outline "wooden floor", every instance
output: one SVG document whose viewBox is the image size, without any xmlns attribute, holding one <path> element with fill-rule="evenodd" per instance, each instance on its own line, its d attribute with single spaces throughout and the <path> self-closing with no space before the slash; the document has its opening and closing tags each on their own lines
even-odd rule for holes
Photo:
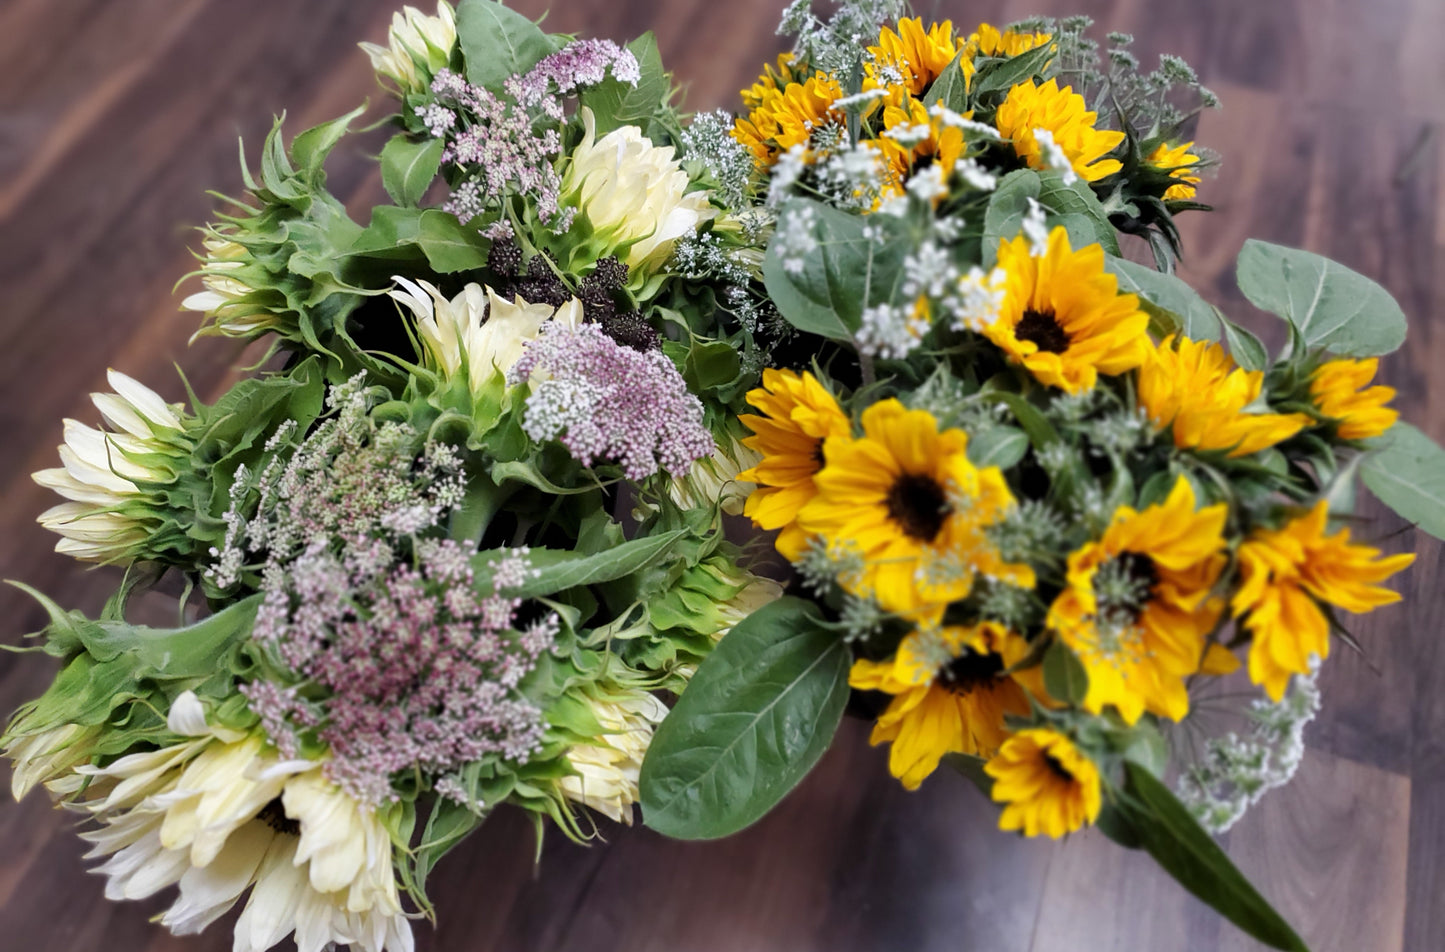
<svg viewBox="0 0 1445 952">
<path fill-rule="evenodd" d="M 275 113 L 287 109 L 292 131 L 342 113 L 366 95 L 382 106 L 357 40 L 382 40 L 394 0 L 0 0 L 0 575 L 37 585 L 67 605 L 97 610 L 116 579 L 111 571 L 86 572 L 49 552 L 52 542 L 32 521 L 50 501 L 27 474 L 54 463 L 62 416 L 95 417 L 86 400 L 112 365 L 179 399 L 178 362 L 202 394 L 223 390 L 240 360 L 235 348 L 212 341 L 186 347 L 194 322 L 171 292 L 212 204 L 205 189 L 237 192 L 236 135 L 254 151 Z M 867 748 L 863 726 L 850 723 L 813 777 L 771 817 L 738 837 L 714 844 L 673 844 L 642 830 L 608 829 L 608 842 L 585 850 L 550 837 L 535 871 L 530 831 L 518 816 L 499 816 L 436 871 L 440 927 L 420 929 L 421 948 L 450 952 L 822 952 L 984 952 L 1193 952 L 1256 949 L 1142 860 L 1085 834 L 1061 845 L 1023 841 L 994 831 L 994 812 L 964 781 L 942 775 L 910 795 L 887 778 L 884 752 Z M 1410 343 L 1384 370 L 1410 420 L 1445 438 L 1445 395 L 1431 372 L 1445 369 L 1445 56 L 1445 4 L 1438 0 L 981 0 L 932 5 L 918 10 L 997 22 L 1031 13 L 1089 12 L 1104 29 L 1135 32 L 1143 53 L 1179 52 L 1196 65 L 1227 106 L 1204 120 L 1199 139 L 1226 154 L 1224 171 L 1201 190 L 1219 212 L 1186 220 L 1187 276 L 1235 316 L 1250 316 L 1232 284 L 1232 258 L 1249 235 L 1326 252 L 1385 283 L 1413 318 Z M 1323 676 L 1327 712 L 1309 733 L 1310 753 L 1295 784 L 1270 796 L 1229 838 L 1229 851 L 1320 952 L 1431 952 L 1445 947 L 1445 604 L 1438 544 L 1421 539 L 1419 562 L 1402 582 L 1410 602 L 1359 622 L 1367 659 L 1339 650 Z M 35 798 L 0 805 L 0 949 L 28 952 L 147 952 L 229 949 L 225 923 L 201 939 L 175 940 L 146 921 L 160 906 L 105 903 L 100 879 L 85 874 L 69 819 Z M 776 0 L 556 0 L 551 29 L 626 39 L 650 26 L 695 107 L 733 106 L 732 96 L 776 50 Z M 382 199 L 366 142 L 333 156 L 331 187 L 358 209 Z M 42 689 L 53 670 L 42 658 L 0 656 L 0 708 L 8 710 Z M 9 590 L 0 594 L 0 642 L 40 624 L 37 608 Z M 1367 529 L 1383 537 L 1397 526 L 1383 518 Z M 528 13 L 541 14 L 541 0 L 517 2 Z"/>
</svg>

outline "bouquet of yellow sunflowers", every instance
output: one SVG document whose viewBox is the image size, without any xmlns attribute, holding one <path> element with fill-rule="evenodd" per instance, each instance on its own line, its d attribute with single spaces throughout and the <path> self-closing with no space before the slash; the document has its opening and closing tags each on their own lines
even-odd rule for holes
<svg viewBox="0 0 1445 952">
<path fill-rule="evenodd" d="M 961 30 L 909 16 L 899 0 L 845 0 L 825 16 L 798 0 L 782 14 L 794 46 L 743 93 L 740 112 L 681 113 L 650 34 L 626 45 L 552 34 L 493 0 L 442 4 L 397 14 L 387 46 L 363 44 L 391 98 L 393 135 L 377 159 L 390 201 L 358 223 L 326 188 L 324 162 L 362 110 L 285 139 L 278 123 L 238 198 L 203 233 L 198 291 L 185 300 L 210 335 L 272 343 L 264 368 L 212 404 L 175 405 L 120 373 L 95 400 L 105 428 L 68 423 L 59 467 L 35 475 L 66 500 L 41 516 L 66 553 L 126 570 L 97 620 L 45 600 L 51 623 L 38 637 L 63 668 L 1 737 L 18 798 L 38 786 L 85 816 L 110 899 L 137 899 L 179 887 L 161 922 L 179 935 L 201 930 L 239 904 L 235 948 L 410 950 L 413 917 L 433 915 L 425 880 L 438 859 L 505 805 L 584 840 L 600 814 L 687 840 L 727 836 L 765 815 L 814 767 L 846 711 L 871 720 L 894 777 L 913 790 L 942 767 L 964 773 L 998 802 L 1002 830 L 1058 838 L 1088 826 L 1151 856 L 1183 885 L 1259 940 L 1292 951 L 1305 945 L 1212 840 L 1297 768 L 1332 640 L 1352 641 L 1342 617 L 1399 600 L 1384 584 L 1413 560 L 1360 542 L 1350 521 L 1357 480 L 1408 521 L 1445 538 L 1445 452 L 1396 416 L 1375 366 L 1405 340 L 1406 318 L 1384 289 L 1324 257 L 1251 240 L 1239 254 L 1239 289 L 1285 331 L 1276 354 L 1172 274 L 1182 250 L 1174 216 L 1192 210 L 1215 157 L 1186 134 L 1215 98 L 1177 57 L 1145 73 L 1121 33 L 1094 40 L 1083 17 Z M 1175 741 L 1207 686 L 1230 676 L 1250 689 L 1249 729 L 1187 751 Z M 126 621 L 134 594 L 178 578 L 181 624 L 161 631 Z M 759 544 L 729 543 L 727 520 L 751 519 Z"/>
</svg>

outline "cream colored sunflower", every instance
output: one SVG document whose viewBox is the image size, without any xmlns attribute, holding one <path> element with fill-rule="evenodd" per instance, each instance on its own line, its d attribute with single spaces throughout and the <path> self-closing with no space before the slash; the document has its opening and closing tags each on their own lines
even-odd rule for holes
<svg viewBox="0 0 1445 952">
<path fill-rule="evenodd" d="M 170 730 L 192 739 L 156 751 L 126 755 L 104 767 L 76 769 L 92 783 L 81 804 L 100 825 L 82 836 L 93 845 L 88 858 L 108 857 L 96 870 L 106 877 L 108 899 L 145 899 L 174 884 L 180 893 L 158 920 L 176 935 L 196 934 L 228 912 L 250 891 L 233 931 L 237 952 L 265 952 L 292 934 L 299 952 L 323 952 L 340 943 L 365 952 L 411 952 L 414 940 L 397 891 L 391 835 L 373 812 L 324 777 L 322 761 L 281 760 L 261 737 L 207 726 L 200 702 L 189 692 L 176 700 L 169 714 Z"/>
</svg>

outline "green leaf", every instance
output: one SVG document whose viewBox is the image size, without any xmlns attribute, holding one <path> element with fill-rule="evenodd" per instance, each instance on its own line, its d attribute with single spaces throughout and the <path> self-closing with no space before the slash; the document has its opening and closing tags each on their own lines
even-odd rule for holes
<svg viewBox="0 0 1445 952">
<path fill-rule="evenodd" d="M 650 31 L 627 45 L 639 64 L 640 77 L 635 86 L 610 76 L 600 83 L 584 90 L 579 97 L 579 105 L 589 107 L 594 114 L 596 135 L 601 136 L 625 125 L 636 125 L 646 128 L 646 122 L 660 112 L 671 95 L 672 88 L 670 79 L 664 68 L 655 36 Z"/>
<path fill-rule="evenodd" d="M 645 824 L 663 834 L 681 839 L 712 839 L 735 833 L 759 819 L 799 783 L 826 750 L 839 723 L 848 695 L 849 654 L 839 636 L 823 627 L 813 604 L 790 596 L 768 604 L 739 623 L 701 665 L 673 711 L 658 728 L 641 770 L 640 797 Z"/>
<path fill-rule="evenodd" d="M 420 236 L 421 218 L 425 211 L 420 209 L 381 205 L 373 208 L 370 223 L 348 250 L 350 254 L 383 257 L 412 256 Z"/>
<path fill-rule="evenodd" d="M 944 765 L 950 767 L 974 784 L 986 796 L 991 797 L 994 780 L 984 769 L 987 762 L 984 758 L 961 754 L 945 754 L 941 761 Z"/>
<path fill-rule="evenodd" d="M 1137 295 L 1141 306 L 1151 317 L 1151 329 L 1163 337 L 1179 331 L 1192 340 L 1218 340 L 1221 334 L 1220 323 L 1214 309 L 1183 280 L 1172 274 L 1166 274 L 1125 259 L 1112 256 L 1106 259 L 1106 268 L 1118 278 L 1120 291 Z"/>
<path fill-rule="evenodd" d="M 1245 328 L 1217 314 L 1232 356 L 1238 366 L 1251 371 L 1265 370 L 1269 362 L 1268 352 L 1258 337 Z"/>
<path fill-rule="evenodd" d="M 1445 451 L 1425 434 L 1410 424 L 1399 422 L 1374 442 L 1375 450 L 1363 459 L 1361 466 L 1363 482 L 1378 499 L 1402 517 L 1436 538 L 1445 539 Z"/>
<path fill-rule="evenodd" d="M 520 587 L 506 590 L 509 595 L 523 598 L 554 594 L 576 587 L 612 581 L 645 569 L 668 554 L 671 548 L 688 534 L 688 530 L 683 529 L 631 540 L 609 550 L 587 556 L 569 551 L 534 548 L 527 557 L 536 573 Z M 474 558 L 479 585 L 490 585 L 490 555 L 483 554 Z"/>
<path fill-rule="evenodd" d="M 1076 249 L 1092 244 L 1100 244 L 1107 253 L 1117 255 L 1119 251 L 1116 233 L 1104 208 L 1085 181 L 1080 179 L 1066 185 L 1061 174 L 1052 171 L 1038 172 L 1022 168 L 1004 176 L 985 210 L 983 240 L 983 265 L 990 268 L 996 261 L 1000 242 L 1014 239 L 1021 231 L 1031 199 L 1038 202 L 1044 211 L 1049 228 L 1063 226 L 1069 233 L 1071 245 Z"/>
<path fill-rule="evenodd" d="M 736 380 L 741 370 L 740 354 L 733 344 L 726 341 L 698 341 L 688 350 L 683 370 L 683 375 L 691 390 L 695 393 L 727 385 Z"/>
<path fill-rule="evenodd" d="M 965 113 L 968 109 L 968 81 L 961 65 L 969 56 L 968 50 L 961 50 L 952 62 L 934 82 L 929 89 L 923 100 L 924 105 L 930 107 L 936 104 L 941 104 L 946 108 L 958 113 Z"/>
<path fill-rule="evenodd" d="M 1109 219 L 1108 214 L 1087 181 L 1077 177 L 1070 184 L 1066 184 L 1061 174 L 1054 171 L 1039 172 L 1040 182 L 1038 200 L 1057 220 L 1050 223 L 1063 225 L 1069 230 L 1073 246 L 1076 250 L 1086 244 L 1099 243 L 1107 253 L 1117 256 L 1120 252 L 1116 231 Z"/>
<path fill-rule="evenodd" d="M 787 203 L 780 214 L 780 228 L 804 227 L 796 216 L 812 215 L 810 232 L 818 247 L 805 258 L 801 271 L 789 272 L 778 252 L 778 240 L 770 244 L 763 267 L 765 287 L 784 318 L 800 330 L 837 340 L 851 340 L 865 308 L 894 302 L 902 276 L 902 265 L 909 248 L 900 219 L 879 215 L 864 217 L 805 199 L 795 199 Z"/>
<path fill-rule="evenodd" d="M 1237 261 L 1237 278 L 1240 289 L 1255 306 L 1288 320 L 1299 332 L 1307 347 L 1321 347 L 1337 354 L 1362 357 L 1391 353 L 1404 343 L 1407 319 L 1391 295 L 1375 282 L 1331 260 L 1312 253 L 1255 240 L 1246 241 Z"/>
<path fill-rule="evenodd" d="M 1007 405 L 1035 448 L 1041 448 L 1059 441 L 1059 434 L 1043 412 L 1031 403 L 1021 394 L 1004 391 L 990 392 L 990 397 Z"/>
<path fill-rule="evenodd" d="M 411 140 L 406 134 L 398 134 L 387 142 L 381 153 L 381 171 L 384 188 L 398 205 L 408 207 L 418 205 L 437 175 L 445 142 L 440 139 L 429 139 L 418 142 Z"/>
<path fill-rule="evenodd" d="M 442 273 L 476 270 L 486 266 L 491 244 L 475 229 L 463 225 L 451 214 L 430 208 L 423 212 L 419 220 L 417 243 L 433 268 Z"/>
<path fill-rule="evenodd" d="M 1014 466 L 1026 455 L 1030 445 L 1028 435 L 1022 430 L 1007 426 L 992 426 L 977 432 L 969 440 L 967 454 L 970 462 L 979 467 L 995 466 L 1004 469 Z"/>
<path fill-rule="evenodd" d="M 1059 701 L 1076 706 L 1082 704 L 1088 690 L 1088 674 L 1081 661 L 1062 641 L 1055 640 L 1045 652 L 1042 665 L 1042 670 L 1045 688 L 1049 695 Z"/>
<path fill-rule="evenodd" d="M 1144 767 L 1131 761 L 1124 764 L 1126 779 L 1125 798 L 1119 803 L 1119 813 L 1143 849 L 1186 889 L 1253 937 L 1285 952 L 1309 952 L 1304 942 L 1234 865 L 1231 860 L 1170 791 Z"/>
<path fill-rule="evenodd" d="M 523 461 L 499 461 L 490 467 L 491 479 L 500 487 L 509 482 L 518 482 L 525 483 L 552 495 L 582 495 L 596 490 L 596 485 L 585 485 L 570 487 L 559 486 L 548 478 L 539 466 Z"/>
<path fill-rule="evenodd" d="M 1039 199 L 1042 183 L 1038 173 L 1027 169 L 1022 169 L 1010 173 L 1002 178 L 992 195 L 985 213 L 982 252 L 984 268 L 990 268 L 996 263 L 1000 242 L 1012 239 L 1020 233 L 1024 219 L 1029 209 L 1028 199 Z"/>
<path fill-rule="evenodd" d="M 493 0 L 461 0 L 457 8 L 456 23 L 459 44 L 463 55 L 467 80 L 475 85 L 500 93 L 503 84 L 510 76 L 525 73 L 557 48 L 555 41 L 530 19 Z"/>
<path fill-rule="evenodd" d="M 321 185 L 316 176 L 330 152 L 349 130 L 350 122 L 365 112 L 364 105 L 336 119 L 317 125 L 297 135 L 292 143 L 290 151 L 292 160 L 300 170 L 308 173 L 307 178 L 315 186 Z"/>
<path fill-rule="evenodd" d="M 998 66 L 981 70 L 974 84 L 974 96 L 978 98 L 992 92 L 1006 91 L 1019 84 L 1041 75 L 1057 51 L 1054 43 L 1046 43 L 1034 49 L 1001 62 Z"/>
</svg>

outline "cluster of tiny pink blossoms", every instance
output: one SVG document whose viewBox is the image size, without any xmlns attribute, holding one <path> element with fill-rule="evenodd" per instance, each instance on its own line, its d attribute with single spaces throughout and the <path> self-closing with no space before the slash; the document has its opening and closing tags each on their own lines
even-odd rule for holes
<svg viewBox="0 0 1445 952">
<path fill-rule="evenodd" d="M 451 70 L 441 69 L 430 85 L 435 101 L 418 113 L 432 135 L 446 142 L 441 161 L 459 168 L 463 176 L 442 208 L 466 223 L 509 195 L 519 195 L 534 203 L 541 220 L 558 233 L 566 231 L 576 210 L 560 207 L 561 181 L 552 161 L 562 148 L 560 132 L 553 124 L 539 131 L 531 109 L 471 84 Z"/>
<path fill-rule="evenodd" d="M 514 75 L 504 83 L 504 90 L 521 105 L 540 108 L 552 119 L 562 118 L 562 107 L 557 98 L 603 82 L 609 70 L 615 80 L 635 87 L 640 79 L 640 67 L 634 55 L 610 40 L 584 39 L 570 43 L 561 50 L 546 57 L 524 75 Z"/>
<path fill-rule="evenodd" d="M 355 540 L 337 553 L 318 541 L 292 562 L 267 591 L 252 636 L 299 677 L 323 690 L 324 701 L 305 702 L 295 689 L 255 682 L 242 690 L 283 755 L 295 755 L 297 729 L 313 728 L 332 753 L 325 770 L 331 779 L 360 801 L 377 804 L 394 798 L 393 777 L 416 769 L 433 778 L 454 774 L 467 764 L 492 756 L 522 764 L 541 747 L 546 724 L 543 712 L 518 689 L 555 642 L 560 622 L 551 614 L 518 631 L 515 616 L 522 601 L 505 593 L 529 574 L 525 550 L 513 550 L 493 564 L 492 584 L 479 594 L 468 551 L 452 540 L 421 540 L 415 547 L 415 564 L 393 561 L 384 545 Z"/>
<path fill-rule="evenodd" d="M 703 408 L 697 397 L 691 394 L 672 361 L 660 350 L 638 351 L 614 341 L 597 324 L 585 324 L 574 330 L 550 321 L 509 372 L 509 383 L 516 385 L 543 371 L 526 402 L 522 428 L 533 441 L 558 440 L 575 460 L 587 467 L 602 459 L 620 462 L 628 479 L 641 480 L 663 469 L 675 476 L 686 474 L 695 460 L 711 455 L 716 445 L 703 422 Z"/>
<path fill-rule="evenodd" d="M 246 571 L 248 558 L 264 555 L 267 572 L 286 564 L 317 541 L 367 538 L 380 529 L 393 536 L 408 537 L 432 528 L 464 498 L 465 482 L 461 460 L 452 446 L 430 441 L 417 457 L 418 432 L 408 424 L 392 421 L 376 423 L 369 414 L 369 400 L 360 375 L 328 392 L 328 406 L 335 414 L 318 425 L 289 455 L 282 451 L 292 442 L 296 427 L 289 420 L 264 446 L 270 458 L 255 478 L 244 468 L 237 470 L 231 492 L 231 507 L 224 517 L 228 530 L 222 547 L 211 552 L 214 561 L 205 576 L 223 591 L 235 585 Z M 255 514 L 248 520 L 244 515 L 254 499 Z"/>
<path fill-rule="evenodd" d="M 218 551 L 209 578 L 224 590 L 241 577 L 246 559 L 260 559 L 262 599 L 251 637 L 284 673 L 278 681 L 257 680 L 240 688 L 282 756 L 298 757 L 303 733 L 323 742 L 332 753 L 326 769 L 330 778 L 363 802 L 380 803 L 392 798 L 394 775 L 417 770 L 439 778 L 487 756 L 522 763 L 539 748 L 545 728 L 543 713 L 519 688 L 554 642 L 560 625 L 554 614 L 518 631 L 515 617 L 521 601 L 510 594 L 531 576 L 525 549 L 508 552 L 491 566 L 491 581 L 479 592 L 469 549 L 451 540 L 426 537 L 462 500 L 465 484 L 461 460 L 450 445 L 423 441 L 410 424 L 376 421 L 360 377 L 332 389 L 327 400 L 333 414 L 298 443 L 294 427 L 284 427 L 265 444 L 269 459 L 254 478 L 238 473 L 224 551 Z M 253 499 L 256 512 L 247 520 L 242 514 Z"/>
</svg>

